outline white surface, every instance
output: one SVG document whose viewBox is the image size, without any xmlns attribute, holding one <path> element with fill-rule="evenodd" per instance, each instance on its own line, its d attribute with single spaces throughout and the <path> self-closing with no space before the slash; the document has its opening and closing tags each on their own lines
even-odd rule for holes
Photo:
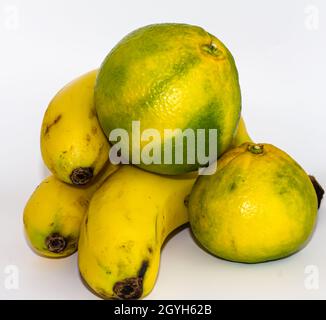
<svg viewBox="0 0 326 320">
<path fill-rule="evenodd" d="M 326 2 L 322 0 L 306 1 L 295 0 L 289 1 L 240 1 L 141 0 L 117 1 L 46 1 L 40 0 L 18 1 L 0 0 L 0 131 L 1 135 L 0 236 L 0 298 L 7 299 L 97 299 L 84 286 L 79 279 L 76 261 L 77 255 L 61 260 L 50 260 L 38 257 L 28 247 L 23 236 L 22 213 L 26 201 L 36 185 L 48 174 L 41 161 L 39 145 L 39 134 L 42 117 L 48 102 L 58 89 L 77 76 L 98 66 L 111 48 L 127 33 L 138 27 L 154 22 L 184 22 L 200 25 L 224 41 L 234 55 L 239 70 L 243 97 L 243 113 L 252 137 L 258 141 L 272 143 L 287 151 L 308 171 L 316 176 L 322 184 L 326 186 L 326 124 L 325 86 L 326 58 Z M 326 207 L 324 202 L 320 211 L 318 225 L 312 240 L 303 251 L 287 259 L 258 265 L 244 265 L 219 260 L 201 250 L 190 237 L 189 230 L 185 230 L 170 240 L 163 250 L 161 268 L 155 288 L 148 298 L 236 299 L 241 298 L 326 298 Z M 319 290 L 307 290 L 304 284 L 307 276 L 304 272 L 307 265 L 315 265 L 319 271 Z M 19 289 L 9 290 L 5 287 L 7 276 L 5 272 L 8 265 L 17 265 L 19 272 Z M 310 16 L 309 12 L 320 15 Z"/>
</svg>

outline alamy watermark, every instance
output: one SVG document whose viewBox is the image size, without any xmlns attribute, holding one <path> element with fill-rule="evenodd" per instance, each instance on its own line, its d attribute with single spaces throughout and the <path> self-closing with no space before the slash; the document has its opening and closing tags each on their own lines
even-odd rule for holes
<svg viewBox="0 0 326 320">
<path fill-rule="evenodd" d="M 5 277 L 4 278 L 4 288 L 7 290 L 18 290 L 19 288 L 19 270 L 18 266 L 14 265 L 8 265 L 4 268 L 3 272 Z"/>
<path fill-rule="evenodd" d="M 153 128 L 148 128 L 141 131 L 141 126 L 140 121 L 132 121 L 131 126 L 131 137 L 127 130 L 121 128 L 117 128 L 111 131 L 108 138 L 110 142 L 114 143 L 110 151 L 110 161 L 114 164 L 127 164 L 131 163 L 137 165 L 142 163 L 146 165 L 157 164 L 163 164 L 167 165 L 174 164 L 178 165 L 182 164 L 193 165 L 199 165 L 199 175 L 208 175 L 213 174 L 216 170 L 216 159 L 218 155 L 218 133 L 217 129 L 195 129 L 188 128 L 183 130 L 179 128 L 173 129 L 164 129 L 163 132 Z"/>
<path fill-rule="evenodd" d="M 304 270 L 305 277 L 304 282 L 304 286 L 306 290 L 318 290 L 319 288 L 319 268 L 315 265 L 307 265 Z"/>
<path fill-rule="evenodd" d="M 15 5 L 7 4 L 2 7 L 1 19 L 2 25 L 6 30 L 11 31 L 17 30 L 20 26 L 20 18 L 19 9 L 17 5 Z"/>
<path fill-rule="evenodd" d="M 310 31 L 314 31 L 319 29 L 319 8 L 315 5 L 309 5 L 304 8 L 304 11 L 305 17 L 304 24 L 306 29 Z"/>
</svg>

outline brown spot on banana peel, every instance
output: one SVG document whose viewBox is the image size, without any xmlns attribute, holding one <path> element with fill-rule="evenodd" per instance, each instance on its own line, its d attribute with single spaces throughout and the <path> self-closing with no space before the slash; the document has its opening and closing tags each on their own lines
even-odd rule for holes
<svg viewBox="0 0 326 320">
<path fill-rule="evenodd" d="M 184 204 L 187 209 L 189 205 L 189 202 L 190 194 L 188 194 L 184 199 Z"/>
<path fill-rule="evenodd" d="M 121 281 L 116 282 L 113 287 L 113 291 L 118 298 L 123 299 L 138 299 L 142 296 L 143 290 L 143 279 L 148 267 L 148 262 L 147 260 L 142 262 L 142 264 L 140 269 L 139 269 L 137 277 L 135 277 L 127 278 Z"/>
<path fill-rule="evenodd" d="M 45 240 L 45 244 L 48 250 L 53 253 L 61 253 L 66 249 L 68 241 L 67 240 L 67 239 L 58 233 L 51 233 Z"/>
<path fill-rule="evenodd" d="M 89 205 L 89 199 L 85 198 L 87 197 L 81 196 L 77 199 L 77 202 L 76 203 L 82 207 L 82 208 L 87 209 Z"/>
<path fill-rule="evenodd" d="M 318 208 L 320 208 L 320 205 L 323 198 L 325 192 L 324 190 L 315 177 L 311 175 L 309 175 L 309 177 L 313 185 L 317 196 L 318 202 Z"/>
<path fill-rule="evenodd" d="M 92 134 L 95 135 L 96 135 L 98 130 L 97 127 L 93 126 L 91 129 Z"/>
<path fill-rule="evenodd" d="M 94 170 L 92 167 L 80 167 L 75 169 L 74 169 L 71 174 L 70 177 L 71 182 L 75 185 L 84 185 L 86 184 L 92 179 Z"/>
<path fill-rule="evenodd" d="M 97 117 L 97 113 L 95 108 L 92 108 L 89 112 L 89 119 L 91 119 L 95 117 L 96 115 Z"/>
<path fill-rule="evenodd" d="M 48 135 L 51 128 L 55 125 L 61 120 L 62 116 L 61 114 L 59 115 L 55 118 L 53 122 L 47 125 L 46 125 L 44 133 L 44 135 Z"/>
</svg>

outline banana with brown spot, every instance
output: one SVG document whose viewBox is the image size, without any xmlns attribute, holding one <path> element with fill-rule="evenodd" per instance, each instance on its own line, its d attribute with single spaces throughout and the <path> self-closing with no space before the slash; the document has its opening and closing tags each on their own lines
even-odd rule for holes
<svg viewBox="0 0 326 320">
<path fill-rule="evenodd" d="M 87 210 L 91 198 L 93 194 L 105 180 L 111 174 L 116 171 L 119 167 L 108 163 L 96 178 L 88 186 L 75 186 L 67 184 L 57 179 L 53 176 L 46 178 L 36 189 L 30 198 L 26 205 L 23 216 L 26 236 L 30 245 L 38 254 L 48 257 L 64 257 L 68 256 L 76 251 L 78 242 L 81 221 Z"/>
<path fill-rule="evenodd" d="M 175 229 L 188 222 L 188 216 L 185 198 L 190 193 L 192 186 L 195 181 L 196 175 L 192 173 L 180 176 L 163 176 L 147 172 L 132 166 L 122 166 L 122 168 L 110 177 L 93 196 L 87 215 L 82 223 L 78 254 L 79 254 L 79 268 L 82 276 L 87 283 L 96 293 L 105 298 L 136 299 L 146 296 L 153 289 L 158 272 L 160 261 L 160 254 L 162 245 L 167 236 Z"/>
<path fill-rule="evenodd" d="M 41 149 L 44 162 L 56 178 L 68 183 L 78 185 L 83 185 L 89 182 L 92 178 L 98 174 L 108 159 L 109 155 L 109 144 L 102 130 L 98 121 L 93 100 L 94 96 L 94 87 L 97 73 L 96 69 L 74 80 L 57 93 L 50 103 L 44 116 L 41 132 Z"/>
</svg>

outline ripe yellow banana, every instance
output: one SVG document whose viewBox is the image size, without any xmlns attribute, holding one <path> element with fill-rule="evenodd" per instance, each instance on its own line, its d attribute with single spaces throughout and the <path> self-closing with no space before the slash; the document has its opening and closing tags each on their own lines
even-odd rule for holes
<svg viewBox="0 0 326 320">
<path fill-rule="evenodd" d="M 26 235 L 31 247 L 39 254 L 48 257 L 65 257 L 75 252 L 77 248 L 81 222 L 87 210 L 89 202 L 93 194 L 110 174 L 117 170 L 119 167 L 108 163 L 96 178 L 87 186 L 75 186 L 64 183 L 52 176 L 45 179 L 36 189 L 30 198 L 26 205 L 23 216 Z"/>
<path fill-rule="evenodd" d="M 98 121 L 93 100 L 94 92 L 94 86 L 97 73 L 97 69 L 78 78 L 64 87 L 52 100 L 49 105 L 44 116 L 41 132 L 41 149 L 44 162 L 55 177 L 65 182 L 78 185 L 83 185 L 90 181 L 102 168 L 108 159 L 109 155 L 109 144 L 102 130 Z"/>
<path fill-rule="evenodd" d="M 82 276 L 89 286 L 102 297 L 107 298 L 134 299 L 144 297 L 152 290 L 158 273 L 161 247 L 168 234 L 188 221 L 188 215 L 185 200 L 191 189 L 196 177 L 195 173 L 182 176 L 163 176 L 147 172 L 132 166 L 123 166 L 120 170 L 113 174 L 96 192 L 91 200 L 88 212 L 82 224 L 78 250 L 79 260 L 79 268 Z"/>
</svg>

